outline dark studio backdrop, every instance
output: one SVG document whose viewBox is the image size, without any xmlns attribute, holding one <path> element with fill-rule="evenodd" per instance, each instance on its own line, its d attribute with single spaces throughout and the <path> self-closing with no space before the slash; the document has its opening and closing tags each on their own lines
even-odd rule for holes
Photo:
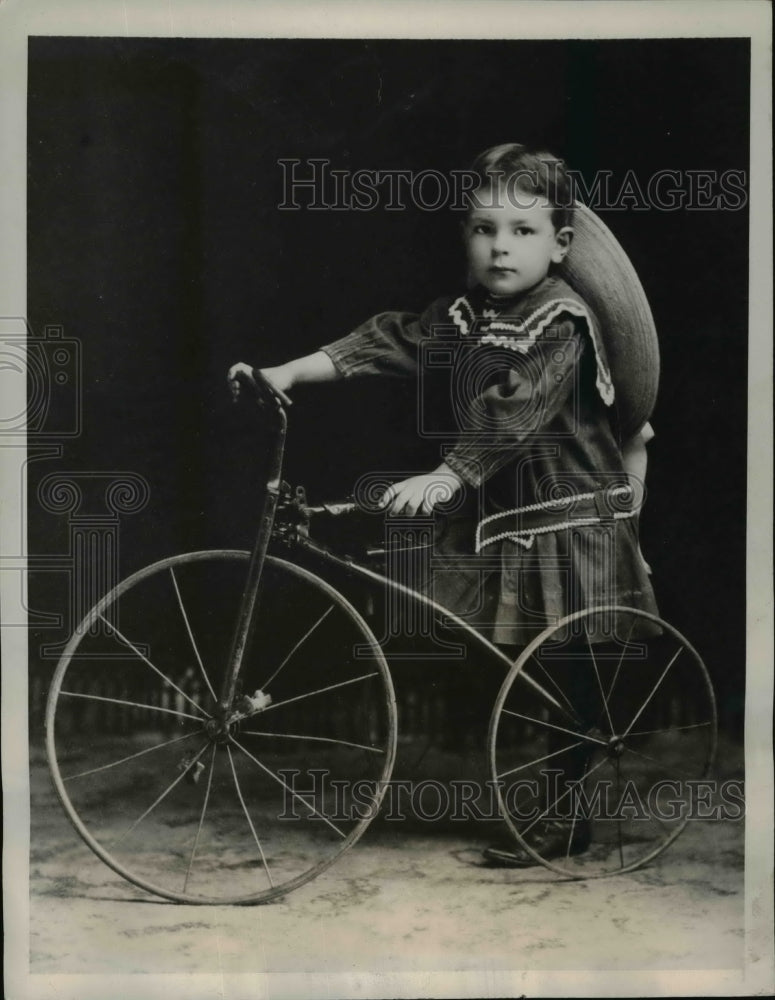
<svg viewBox="0 0 775 1000">
<path fill-rule="evenodd" d="M 151 487 L 145 508 L 120 520 L 120 574 L 175 552 L 212 547 L 249 547 L 256 508 L 255 482 L 262 439 L 229 401 L 224 373 L 237 359 L 267 366 L 314 349 L 382 309 L 420 310 L 435 297 L 464 287 L 457 217 L 446 211 L 278 211 L 283 195 L 280 159 L 324 157 L 337 169 L 461 170 L 480 149 L 504 141 L 536 142 L 562 156 L 588 179 L 604 169 L 620 181 L 631 168 L 643 180 L 659 170 L 748 171 L 748 44 L 744 39 L 570 42 L 107 39 L 33 38 L 29 46 L 28 319 L 36 337 L 50 324 L 81 343 L 82 430 L 63 440 L 63 455 L 29 462 L 29 552 L 43 561 L 29 583 L 32 616 L 63 615 L 60 625 L 32 629 L 30 662 L 46 683 L 55 662 L 38 651 L 67 638 L 67 574 L 45 568 L 46 559 L 69 551 L 69 517 L 40 505 L 36 488 L 51 472 L 135 472 Z M 739 733 L 744 699 L 748 211 L 741 210 L 599 211 L 629 254 L 643 282 L 659 331 L 663 366 L 641 533 L 662 614 L 690 637 L 705 657 L 719 693 L 722 724 Z M 415 384 L 371 381 L 296 392 L 286 476 L 318 500 L 345 496 L 363 471 L 429 469 L 439 456 L 415 434 Z M 71 397 L 53 395 L 48 419 L 66 424 Z"/>
</svg>

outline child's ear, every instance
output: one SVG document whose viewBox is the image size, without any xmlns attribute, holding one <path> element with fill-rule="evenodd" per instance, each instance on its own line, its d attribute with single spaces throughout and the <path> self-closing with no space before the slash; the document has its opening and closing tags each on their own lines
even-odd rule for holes
<svg viewBox="0 0 775 1000">
<path fill-rule="evenodd" d="M 557 264 L 561 263 L 569 250 L 573 239 L 573 229 L 569 225 L 559 229 L 555 235 L 555 240 L 556 244 L 551 256 L 552 261 Z"/>
<path fill-rule="evenodd" d="M 468 234 L 467 227 L 468 221 L 466 217 L 460 223 L 460 228 L 459 230 L 461 242 L 467 247 L 467 240 Z M 467 268 L 465 282 L 467 290 L 470 290 L 477 284 L 472 272 L 470 265 L 468 265 Z"/>
</svg>

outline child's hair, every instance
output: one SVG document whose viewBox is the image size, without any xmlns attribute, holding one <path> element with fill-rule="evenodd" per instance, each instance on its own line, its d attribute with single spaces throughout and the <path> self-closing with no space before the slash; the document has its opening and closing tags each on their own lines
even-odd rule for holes
<svg viewBox="0 0 775 1000">
<path fill-rule="evenodd" d="M 479 154 L 471 165 L 470 172 L 476 175 L 480 187 L 499 187 L 504 184 L 516 187 L 525 192 L 545 197 L 553 207 L 552 222 L 556 230 L 572 224 L 573 212 L 573 198 L 570 181 L 563 161 L 547 151 L 534 149 L 518 143 L 505 143 L 490 148 Z"/>
</svg>

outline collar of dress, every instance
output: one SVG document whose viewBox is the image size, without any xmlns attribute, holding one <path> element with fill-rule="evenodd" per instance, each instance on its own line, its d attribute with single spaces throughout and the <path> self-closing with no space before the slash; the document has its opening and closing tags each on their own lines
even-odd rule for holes
<svg viewBox="0 0 775 1000">
<path fill-rule="evenodd" d="M 597 370 L 596 386 L 604 403 L 609 407 L 614 402 L 615 392 L 603 342 L 595 319 L 582 299 L 562 280 L 549 276 L 522 297 L 500 300 L 488 296 L 484 290 L 478 288 L 455 299 L 449 307 L 448 314 L 462 337 L 474 336 L 480 345 L 496 345 L 525 355 L 548 327 L 562 315 L 572 316 L 584 326 L 594 349 Z"/>
</svg>

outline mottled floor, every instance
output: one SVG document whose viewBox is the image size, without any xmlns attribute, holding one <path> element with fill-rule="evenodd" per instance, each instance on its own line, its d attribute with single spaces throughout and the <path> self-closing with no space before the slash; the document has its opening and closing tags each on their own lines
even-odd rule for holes
<svg viewBox="0 0 775 1000">
<path fill-rule="evenodd" d="M 519 872 L 483 868 L 478 850 L 494 832 L 489 824 L 376 823 L 357 845 L 318 878 L 270 905 L 247 907 L 195 907 L 155 899 L 120 879 L 82 844 L 66 820 L 51 786 L 41 752 L 33 752 L 31 853 L 30 973 L 44 977 L 54 974 L 214 974 L 224 976 L 274 972 L 348 973 L 459 970 L 540 972 L 544 970 L 624 971 L 738 969 L 743 963 L 744 892 L 743 822 L 693 822 L 661 858 L 642 870 L 614 878 L 581 882 L 563 881 L 542 868 Z"/>
</svg>

